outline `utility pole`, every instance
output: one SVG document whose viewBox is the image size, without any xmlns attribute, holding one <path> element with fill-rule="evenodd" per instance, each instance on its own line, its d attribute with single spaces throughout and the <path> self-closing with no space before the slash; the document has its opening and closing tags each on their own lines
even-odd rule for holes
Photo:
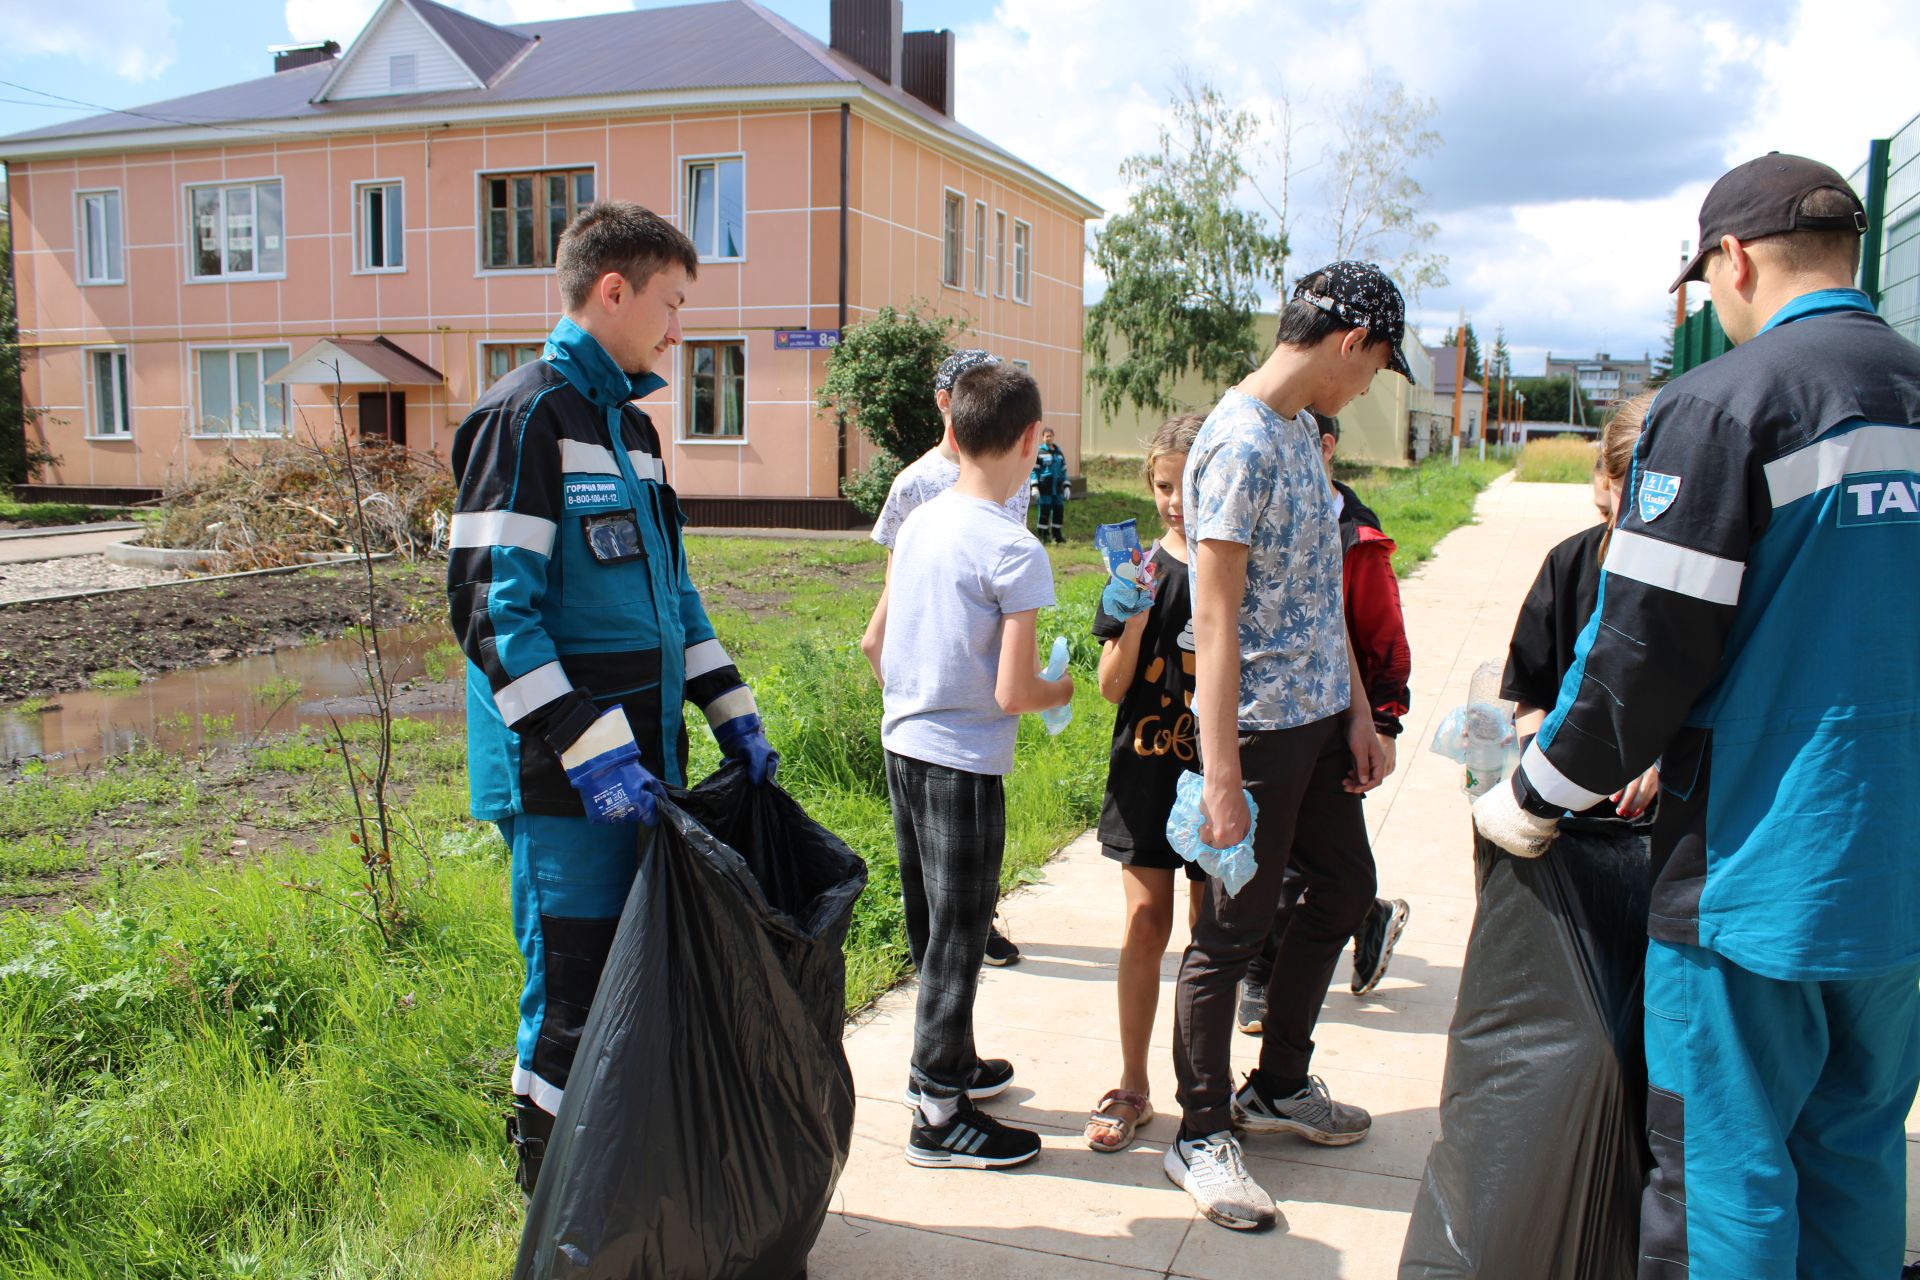
<svg viewBox="0 0 1920 1280">
<path fill-rule="evenodd" d="M 1455 330 L 1456 370 L 1450 453 L 1451 464 L 1458 465 L 1459 458 L 1462 404 L 1465 375 L 1465 326 L 1464 307 L 1459 311 L 1459 322 Z"/>
</svg>

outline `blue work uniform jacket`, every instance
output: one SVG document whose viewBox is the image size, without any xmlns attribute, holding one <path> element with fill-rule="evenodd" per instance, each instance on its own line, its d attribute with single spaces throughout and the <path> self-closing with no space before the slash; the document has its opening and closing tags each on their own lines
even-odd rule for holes
<svg viewBox="0 0 1920 1280">
<path fill-rule="evenodd" d="M 541 358 L 507 374 L 483 395 L 457 431 L 451 457 L 459 494 L 452 523 L 448 586 L 452 626 L 466 656 L 472 815 L 487 821 L 522 813 L 568 816 L 585 812 L 558 758 L 608 707 L 624 708 L 645 767 L 672 786 L 685 782 L 686 737 L 681 703 L 692 699 L 715 726 L 754 710 L 752 696 L 721 646 L 688 573 L 677 496 L 666 482 L 659 433 L 633 400 L 665 385 L 656 375 L 629 377 L 594 338 L 568 318 L 553 329 Z"/>
<path fill-rule="evenodd" d="M 1920 855 L 1920 577 L 1920 349 L 1891 329 L 1855 289 L 1808 293 L 1785 306 L 1759 335 L 1663 387 L 1650 410 L 1601 575 L 1598 607 L 1580 638 L 1551 715 L 1524 756 L 1513 785 L 1524 808 L 1544 816 L 1589 808 L 1660 758 L 1662 794 L 1654 832 L 1653 938 L 1711 949 L 1753 973 L 1790 982 L 1880 977 L 1920 962 Z"/>
</svg>

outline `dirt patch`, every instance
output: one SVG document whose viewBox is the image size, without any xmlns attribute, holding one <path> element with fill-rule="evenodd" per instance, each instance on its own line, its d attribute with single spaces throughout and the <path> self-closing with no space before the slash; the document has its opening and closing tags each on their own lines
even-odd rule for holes
<svg viewBox="0 0 1920 1280">
<path fill-rule="evenodd" d="M 87 687 L 98 672 L 131 670 L 144 678 L 169 670 L 208 664 L 318 638 L 341 635 L 367 611 L 364 587 L 350 570 L 319 568 L 297 573 L 190 583 L 70 600 L 30 602 L 0 606 L 0 702 Z M 446 604 L 441 568 L 433 563 L 381 566 L 380 624 L 387 627 L 442 614 Z"/>
</svg>

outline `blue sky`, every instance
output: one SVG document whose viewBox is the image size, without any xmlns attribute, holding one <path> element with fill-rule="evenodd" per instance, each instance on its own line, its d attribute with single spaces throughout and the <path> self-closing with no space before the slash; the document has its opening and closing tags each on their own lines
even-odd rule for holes
<svg viewBox="0 0 1920 1280">
<path fill-rule="evenodd" d="M 1629 354 L 1657 348 L 1672 311 L 1665 290 L 1708 184 L 1727 167 L 1773 148 L 1813 155 L 1848 173 L 1864 159 L 1868 139 L 1889 134 L 1919 112 L 1920 25 L 1909 0 L 1852 0 L 1840 21 L 1818 0 L 1207 0 L 1185 0 L 1173 21 L 1163 0 L 906 0 L 906 25 L 957 30 L 957 117 L 1114 211 L 1125 205 L 1120 160 L 1151 145 L 1181 70 L 1214 83 L 1230 101 L 1266 117 L 1290 101 L 1297 125 L 1290 235 L 1301 270 L 1326 256 L 1326 197 L 1320 186 L 1340 104 L 1369 74 L 1396 79 L 1434 104 L 1443 147 L 1415 171 L 1440 232 L 1431 248 L 1447 256 L 1449 283 L 1414 300 L 1411 317 L 1433 341 L 1464 307 L 1483 336 L 1503 324 L 1522 372 L 1537 370 L 1547 351 Z M 328 35 L 348 42 L 378 3 L 369 0 L 0 0 L 9 46 L 1 65 L 0 135 L 87 115 L 47 93 L 112 107 L 134 106 L 270 73 L 269 45 Z M 628 7 L 621 0 L 451 0 L 490 21 L 535 21 Z M 824 40 L 829 0 L 764 0 L 768 7 Z M 1269 155 L 1257 162 L 1264 188 L 1277 184 L 1279 164 Z"/>
</svg>

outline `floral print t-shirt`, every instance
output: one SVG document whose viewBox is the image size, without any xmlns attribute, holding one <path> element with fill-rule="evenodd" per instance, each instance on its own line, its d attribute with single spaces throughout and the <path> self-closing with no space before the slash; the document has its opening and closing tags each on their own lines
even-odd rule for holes
<svg viewBox="0 0 1920 1280">
<path fill-rule="evenodd" d="M 1247 581 L 1239 618 L 1241 657 L 1239 727 L 1243 732 L 1295 728 L 1339 713 L 1350 705 L 1351 689 L 1342 604 L 1342 552 L 1331 488 L 1321 462 L 1318 431 L 1307 411 L 1288 421 L 1264 402 L 1230 389 L 1208 416 L 1189 455 L 1183 479 L 1183 501 L 1190 547 L 1208 539 L 1238 543 L 1248 547 Z"/>
</svg>

